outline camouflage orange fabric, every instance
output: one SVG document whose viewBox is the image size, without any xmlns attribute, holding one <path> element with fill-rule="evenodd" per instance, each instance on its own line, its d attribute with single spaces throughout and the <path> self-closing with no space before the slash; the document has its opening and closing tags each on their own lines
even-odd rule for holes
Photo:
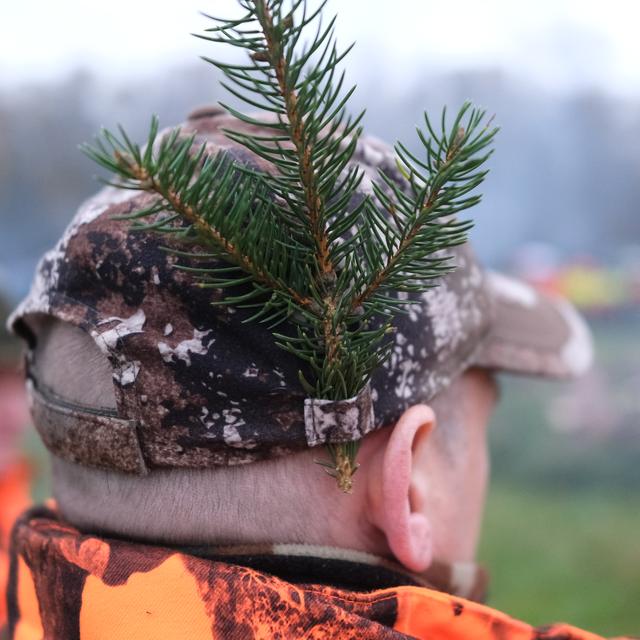
<svg viewBox="0 0 640 640">
<path fill-rule="evenodd" d="M 250 568 L 204 559 L 174 550 L 85 535 L 59 521 L 55 513 L 42 508 L 26 514 L 14 528 L 9 596 L 9 638 L 16 640 L 54 639 L 67 640 L 206 639 L 254 639 L 325 638 L 398 640 L 409 638 L 494 640 L 597 640 L 598 636 L 564 625 L 535 628 L 487 607 L 436 591 L 411 585 L 365 592 L 358 592 L 312 584 L 295 584 Z"/>
<path fill-rule="evenodd" d="M 21 461 L 13 464 L 0 472 L 0 630 L 6 622 L 6 602 L 4 597 L 9 571 L 9 556 L 8 552 L 11 527 L 21 512 L 26 508 L 30 501 L 29 488 L 29 472 L 28 465 Z"/>
</svg>

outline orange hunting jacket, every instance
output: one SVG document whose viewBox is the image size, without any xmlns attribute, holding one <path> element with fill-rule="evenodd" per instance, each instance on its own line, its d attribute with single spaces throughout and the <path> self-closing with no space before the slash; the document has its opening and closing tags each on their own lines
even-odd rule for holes
<svg viewBox="0 0 640 640">
<path fill-rule="evenodd" d="M 83 534 L 60 521 L 56 512 L 46 508 L 33 509 L 18 520 L 12 536 L 11 567 L 8 594 L 8 628 L 5 636 L 12 640 L 129 640 L 274 639 L 356 639 L 397 640 L 411 638 L 435 640 L 599 640 L 599 636 L 562 624 L 535 628 L 488 607 L 432 589 L 403 585 L 360 591 L 276 577 L 270 573 L 234 563 L 215 560 L 202 553 L 146 545 Z M 330 563 L 324 567 L 334 572 L 337 583 L 348 578 L 335 572 Z"/>
<path fill-rule="evenodd" d="M 9 540 L 11 528 L 16 519 L 28 505 L 30 501 L 29 489 L 30 485 L 30 475 L 27 462 L 19 461 L 0 472 L 0 630 L 6 622 L 6 602 L 4 595 L 9 573 Z"/>
</svg>

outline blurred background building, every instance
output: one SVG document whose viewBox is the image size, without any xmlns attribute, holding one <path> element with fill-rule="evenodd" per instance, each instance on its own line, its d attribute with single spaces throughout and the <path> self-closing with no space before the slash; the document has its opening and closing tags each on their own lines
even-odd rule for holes
<svg viewBox="0 0 640 640">
<path fill-rule="evenodd" d="M 481 204 L 472 214 L 477 224 L 471 236 L 484 263 L 516 273 L 542 289 L 568 296 L 588 316 L 596 338 L 598 363 L 591 374 L 575 384 L 557 385 L 526 380 L 504 380 L 503 403 L 496 417 L 492 437 L 494 483 L 482 555 L 495 569 L 494 604 L 538 624 L 560 618 L 607 633 L 640 633 L 640 342 L 640 70 L 640 4 L 624 1 L 567 0 L 458 2 L 357 0 L 329 0 L 328 11 L 340 11 L 338 34 L 343 45 L 357 39 L 358 46 L 348 59 L 349 80 L 359 85 L 351 108 L 367 107 L 366 131 L 390 142 L 400 139 L 411 145 L 424 108 L 436 115 L 445 103 L 454 111 L 466 98 L 487 108 L 501 128 Z M 153 112 L 164 125 L 178 124 L 195 105 L 213 103 L 222 98 L 216 71 L 197 57 L 230 55 L 188 34 L 210 26 L 198 10 L 222 15 L 234 4 L 229 0 L 184 0 L 179 3 L 126 2 L 84 3 L 79 0 L 27 0 L 0 8 L 0 321 L 26 291 L 38 257 L 56 241 L 81 200 L 96 190 L 95 166 L 76 149 L 104 126 L 121 123 L 142 141 Z M 17 348 L 5 333 L 0 336 L 0 384 L 13 385 Z M 31 436 L 24 446 L 37 461 L 41 453 Z M 46 476 L 37 491 L 47 492 Z"/>
</svg>

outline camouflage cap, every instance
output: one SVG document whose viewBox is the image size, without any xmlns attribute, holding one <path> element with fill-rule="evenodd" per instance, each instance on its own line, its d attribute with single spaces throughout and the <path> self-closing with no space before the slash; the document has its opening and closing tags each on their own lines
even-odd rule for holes
<svg viewBox="0 0 640 640">
<path fill-rule="evenodd" d="M 202 467 L 239 464 L 285 454 L 326 443 L 358 439 L 374 429 L 393 424 L 409 405 L 428 401 L 468 367 L 475 366 L 567 378 L 585 371 L 591 361 L 591 343 L 587 328 L 568 303 L 540 295 L 525 284 L 484 270 L 477 262 L 468 244 L 453 251 L 456 270 L 442 279 L 437 287 L 412 296 L 406 314 L 397 317 L 392 355 L 359 397 L 343 403 L 307 399 L 299 381 L 300 360 L 276 346 L 271 332 L 264 324 L 241 322 L 251 314 L 242 309 L 210 305 L 215 292 L 188 286 L 188 275 L 173 267 L 177 258 L 162 248 L 168 240 L 150 232 L 130 232 L 130 223 L 115 217 L 134 212 L 149 204 L 148 194 L 107 188 L 85 202 L 56 246 L 41 259 L 31 291 L 8 321 L 13 331 L 33 341 L 28 321 L 29 314 L 48 314 L 81 328 L 90 334 L 112 365 L 118 413 L 66 405 L 33 383 L 34 419 L 46 445 L 57 455 L 87 465 L 138 473 L 160 467 Z M 215 107 L 194 112 L 182 128 L 212 150 L 226 149 L 235 160 L 264 169 L 254 156 L 225 137 L 222 129 L 239 125 Z M 401 182 L 392 148 L 366 136 L 360 140 L 354 159 L 364 168 L 363 194 L 380 169 Z"/>
</svg>

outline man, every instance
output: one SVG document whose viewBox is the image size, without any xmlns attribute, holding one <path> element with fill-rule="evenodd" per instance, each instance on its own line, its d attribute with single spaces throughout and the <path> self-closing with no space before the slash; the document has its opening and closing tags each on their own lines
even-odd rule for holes
<svg viewBox="0 0 640 640">
<path fill-rule="evenodd" d="M 371 387 L 377 425 L 361 441 L 353 492 L 344 495 L 316 461 L 324 456 L 321 448 L 309 446 L 309 434 L 342 422 L 352 406 L 309 407 L 298 381 L 298 363 L 278 347 L 265 325 L 246 322 L 246 310 L 212 306 L 209 291 L 185 287 L 185 273 L 172 268 L 175 261 L 152 232 L 132 234 L 121 216 L 145 207 L 147 196 L 106 189 L 84 205 L 55 249 L 42 259 L 31 293 L 11 317 L 11 327 L 28 342 L 28 371 L 34 422 L 52 456 L 54 504 L 26 513 L 14 528 L 8 602 L 8 638 L 357 638 L 597 638 L 563 624 L 537 629 L 477 603 L 484 595 L 486 576 L 474 563 L 488 474 L 487 426 L 498 397 L 493 370 L 567 378 L 584 372 L 592 359 L 587 327 L 565 301 L 540 296 L 526 285 L 480 268 L 467 245 L 454 251 L 457 269 L 434 288 L 416 297 L 396 323 L 393 352 L 386 366 L 375 372 Z M 229 119 L 216 108 L 195 111 L 183 127 L 210 148 L 239 152 L 221 133 Z M 392 152 L 378 141 L 363 138 L 355 155 L 367 174 L 395 165 Z"/>
</svg>

